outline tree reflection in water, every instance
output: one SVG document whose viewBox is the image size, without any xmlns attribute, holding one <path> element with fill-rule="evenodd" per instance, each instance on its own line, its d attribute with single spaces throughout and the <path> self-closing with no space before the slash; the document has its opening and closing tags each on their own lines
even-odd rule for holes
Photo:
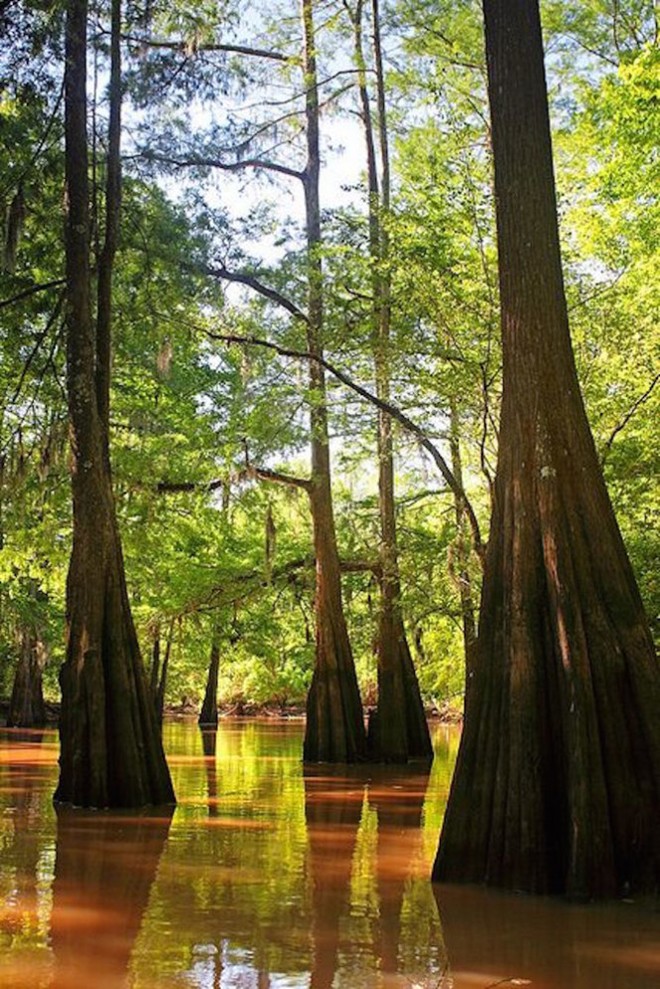
<svg viewBox="0 0 660 989">
<path fill-rule="evenodd" d="M 360 776 L 360 769 L 343 766 L 337 767 L 325 765 L 320 776 L 318 767 L 304 770 L 305 798 L 305 817 L 307 826 L 308 846 L 307 864 L 312 896 L 312 933 L 313 953 L 310 989 L 330 989 L 336 972 L 340 945 L 340 923 L 350 909 L 350 882 L 357 835 L 361 818 L 366 778 Z"/>
<path fill-rule="evenodd" d="M 377 814 L 376 872 L 379 906 L 379 923 L 376 930 L 377 954 L 383 974 L 400 972 L 399 961 L 404 893 L 410 887 L 416 858 L 420 850 L 420 829 L 424 802 L 429 779 L 429 767 L 426 762 L 416 767 L 413 763 L 404 773 L 385 767 L 375 767 L 368 789 L 368 804 Z M 424 965 L 423 971 L 427 971 L 428 958 L 417 958 L 417 965 Z M 410 971 L 411 958 L 407 958 L 406 971 Z M 435 932 L 436 943 L 440 938 L 439 927 Z M 428 946 L 433 941 L 429 930 Z M 424 922 L 418 915 L 417 923 Z"/>
<path fill-rule="evenodd" d="M 571 904 L 557 898 L 544 898 L 474 887 L 438 885 L 435 889 L 455 989 L 471 986 L 512 985 L 529 985 L 534 989 L 581 989 L 586 986 L 601 989 L 645 989 L 660 984 L 660 941 L 657 915 L 634 904 L 626 906 L 619 903 Z"/>
<path fill-rule="evenodd" d="M 32 952 L 31 948 L 38 939 L 44 913 L 47 907 L 38 876 L 43 847 L 42 823 L 44 808 L 44 796 L 38 785 L 44 767 L 40 757 L 44 731 L 20 729 L 2 732 L 2 741 L 10 740 L 15 760 L 0 760 L 0 986 L 11 987 L 11 967 L 7 970 L 2 962 L 13 955 L 20 958 L 23 967 L 34 985 L 38 985 L 48 970 L 48 958 L 45 952 Z"/>
<path fill-rule="evenodd" d="M 302 732 L 300 723 L 221 722 L 215 739 L 192 724 L 165 725 L 165 737 L 179 801 L 173 820 L 104 813 L 61 811 L 56 819 L 51 798 L 57 775 L 56 736 L 0 732 L 0 988 L 5 989 L 319 989 L 449 989 L 481 989 L 503 979 L 530 979 L 532 989 L 654 989 L 660 984 L 660 915 L 630 905 L 576 906 L 473 889 L 439 887 L 438 896 L 453 982 L 442 978 L 446 962 L 443 933 L 429 876 L 455 751 L 456 735 L 436 730 L 436 757 L 427 789 L 427 774 L 408 767 L 315 768 L 302 773 L 300 759 Z"/>
<path fill-rule="evenodd" d="M 312 937 L 313 951 L 310 989 L 328 989 L 332 986 L 437 986 L 446 961 L 438 915 L 428 879 L 428 864 L 421 854 L 420 826 L 430 771 L 427 764 L 405 769 L 381 766 L 305 768 L 305 811 L 308 840 L 308 873 L 312 894 Z"/>
<path fill-rule="evenodd" d="M 218 790 L 217 767 L 216 753 L 217 745 L 217 729 L 204 728 L 200 731 L 201 735 L 207 783 L 208 807 L 208 817 L 218 817 Z"/>
<path fill-rule="evenodd" d="M 170 826 L 171 809 L 164 809 L 159 816 L 139 816 L 114 812 L 95 812 L 58 808 L 55 867 L 51 921 L 51 944 L 54 955 L 54 974 L 50 989 L 115 989 L 126 981 L 133 945 L 138 934 Z"/>
</svg>

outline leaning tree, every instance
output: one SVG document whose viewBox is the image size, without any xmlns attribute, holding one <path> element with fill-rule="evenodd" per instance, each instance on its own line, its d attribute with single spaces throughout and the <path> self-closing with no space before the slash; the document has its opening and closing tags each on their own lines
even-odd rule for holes
<svg viewBox="0 0 660 989">
<path fill-rule="evenodd" d="M 486 43 L 494 161 L 504 367 L 500 444 L 490 536 L 486 558 L 475 672 L 467 699 L 465 724 L 433 874 L 437 881 L 483 882 L 540 893 L 553 892 L 588 898 L 657 889 L 660 869 L 660 672 L 643 606 L 606 489 L 579 388 L 571 345 L 561 266 L 541 30 L 537 0 L 484 0 Z"/>
<path fill-rule="evenodd" d="M 62 690 L 60 777 L 55 801 L 88 807 L 131 807 L 172 802 L 174 797 L 130 610 L 113 495 L 108 446 L 112 269 L 118 234 L 120 182 L 119 155 L 121 84 L 119 50 L 120 28 L 120 0 L 113 0 L 105 241 L 97 265 L 98 296 L 95 319 L 92 314 L 92 268 L 90 253 L 89 165 L 87 127 L 87 0 L 69 0 L 67 7 L 65 53 L 65 167 L 67 202 L 66 233 L 66 281 L 67 385 L 72 444 L 73 544 L 67 583 L 67 648 L 60 679 Z"/>
</svg>

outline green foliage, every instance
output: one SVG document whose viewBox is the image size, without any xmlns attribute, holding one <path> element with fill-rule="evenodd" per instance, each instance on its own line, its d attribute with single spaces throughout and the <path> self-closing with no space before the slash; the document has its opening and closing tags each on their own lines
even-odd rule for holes
<svg viewBox="0 0 660 989">
<path fill-rule="evenodd" d="M 297 178 L 252 167 L 235 174 L 207 163 L 262 159 L 296 170 L 302 162 L 298 22 L 269 3 L 261 10 L 230 3 L 160 3 L 129 6 L 126 12 L 124 182 L 121 240 L 115 275 L 111 450 L 129 586 L 146 661 L 158 627 L 162 645 L 173 628 L 168 700 L 202 696 L 212 640 L 221 645 L 220 693 L 227 701 L 300 702 L 309 683 L 314 649 L 311 525 L 305 492 L 257 482 L 247 467 L 265 467 L 302 478 L 308 473 L 307 362 L 217 338 L 223 335 L 256 337 L 293 350 L 305 350 L 304 325 L 271 300 L 208 273 L 223 267 L 249 275 L 302 309 L 305 305 L 305 255 Z M 657 569 L 660 461 L 655 431 L 658 418 L 658 155 L 660 63 L 649 2 L 545 3 L 544 7 L 564 250 L 575 349 L 588 410 L 616 508 L 650 614 L 660 615 Z M 464 484 L 485 529 L 496 455 L 500 368 L 495 238 L 479 3 L 403 0 L 383 6 L 388 104 L 393 170 L 392 210 L 380 219 L 389 239 L 392 316 L 390 359 L 393 398 L 451 458 L 450 436 L 458 435 Z M 0 675 L 5 693 L 10 688 L 17 628 L 38 619 L 53 654 L 46 686 L 53 697 L 64 638 L 64 593 L 70 536 L 63 340 L 61 6 L 21 3 L 0 14 L 11 40 L 0 60 L 0 164 L 4 251 L 0 301 L 22 298 L 0 309 Z M 458 561 L 462 538 L 453 499 L 412 438 L 395 428 L 398 533 L 404 613 L 424 696 L 439 703 L 462 693 L 464 670 L 457 569 L 468 567 L 476 604 L 480 577 L 475 559 Z M 325 351 L 330 361 L 373 389 L 373 263 L 369 256 L 368 201 L 359 163 L 340 206 L 324 202 Z M 379 552 L 374 410 L 328 375 L 329 411 L 340 554 L 344 561 L 374 562 Z M 351 29 L 343 4 L 330 4 L 318 32 L 324 148 L 352 140 L 356 106 Z M 374 700 L 378 588 L 376 577 L 364 568 L 343 574 L 345 604 L 363 695 Z M 95 92 L 94 253 L 102 241 L 104 93 Z M 224 43 L 286 52 L 288 62 L 216 50 Z M 102 80 L 107 52 L 101 43 L 92 53 Z"/>
<path fill-rule="evenodd" d="M 657 48 L 638 37 L 639 45 L 625 44 L 619 62 L 597 78 L 585 80 L 580 87 L 582 108 L 559 136 L 559 171 L 572 305 L 571 318 L 578 362 L 590 418 L 619 520 L 656 633 L 660 608 L 657 567 L 660 500 L 658 446 L 654 439 L 660 412 L 658 380 L 660 349 L 657 314 L 660 303 L 656 274 L 660 260 L 660 175 L 656 148 L 660 122 L 660 60 Z"/>
</svg>

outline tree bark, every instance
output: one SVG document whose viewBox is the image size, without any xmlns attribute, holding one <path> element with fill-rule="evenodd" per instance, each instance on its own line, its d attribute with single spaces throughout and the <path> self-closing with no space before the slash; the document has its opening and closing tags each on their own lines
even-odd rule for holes
<svg viewBox="0 0 660 989">
<path fill-rule="evenodd" d="M 160 626 L 157 625 L 154 634 L 154 638 L 149 676 L 149 691 L 158 723 L 162 726 L 168 672 L 174 636 L 175 624 L 176 619 L 172 618 L 169 623 L 164 653 L 161 658 Z"/>
<path fill-rule="evenodd" d="M 312 762 L 351 762 L 364 758 L 366 747 L 363 714 L 356 673 L 343 610 L 339 561 L 332 500 L 325 375 L 323 365 L 311 360 L 309 366 L 311 401 L 310 419 L 312 468 L 309 492 L 313 524 L 316 571 L 315 613 L 316 623 L 316 647 L 315 666 L 307 701 L 307 714 L 304 744 L 304 760 Z M 302 25 L 304 38 L 303 79 L 305 88 L 307 159 L 303 181 L 306 219 L 308 292 L 307 349 L 313 355 L 322 357 L 323 299 L 323 280 L 321 258 L 321 224 L 319 194 L 319 115 L 315 43 L 312 0 L 301 0 Z"/>
<path fill-rule="evenodd" d="M 392 419 L 382 405 L 377 412 L 377 435 L 380 538 L 381 590 L 377 652 L 378 658 L 378 705 L 369 720 L 368 747 L 371 758 L 384 762 L 405 763 L 411 757 L 433 758 L 433 750 L 416 674 L 406 636 L 402 613 L 397 544 Z M 391 288 L 389 272 L 389 237 L 387 227 L 382 221 L 390 209 L 390 168 L 383 67 L 380 40 L 379 6 L 377 0 L 372 0 L 374 47 L 377 87 L 377 126 L 373 120 L 367 84 L 366 62 L 362 41 L 362 2 L 357 3 L 353 22 L 355 50 L 362 117 L 366 142 L 367 163 L 369 231 L 369 250 L 371 263 L 372 315 L 372 343 L 377 399 L 390 405 Z M 378 171 L 377 143 L 380 150 L 380 177 Z"/>
<path fill-rule="evenodd" d="M 166 645 L 165 653 L 158 673 L 155 692 L 153 696 L 156 716 L 158 723 L 162 726 L 164 711 L 168 674 L 174 636 L 175 621 L 173 618 L 170 623 Z M 179 643 L 181 640 L 181 627 L 182 619 L 180 615 L 178 620 L 179 636 Z"/>
<path fill-rule="evenodd" d="M 18 638 L 19 654 L 7 719 L 7 726 L 24 728 L 41 727 L 47 722 L 42 687 L 42 674 L 47 658 L 47 650 L 36 625 L 32 624 L 21 629 Z"/>
<path fill-rule="evenodd" d="M 110 95 L 107 162 L 104 242 L 98 264 L 98 313 L 96 333 L 96 390 L 99 413 L 107 438 L 109 427 L 111 360 L 112 283 L 115 257 L 119 238 L 121 203 L 121 162 L 120 151 L 121 129 L 121 0 L 112 0 L 111 8 L 110 77 Z"/>
<path fill-rule="evenodd" d="M 205 695 L 198 721 L 199 725 L 217 727 L 218 723 L 218 711 L 217 696 L 220 660 L 220 650 L 218 638 L 214 635 L 212 643 Z"/>
<path fill-rule="evenodd" d="M 642 603 L 610 503 L 581 398 L 571 346 L 562 277 L 539 12 L 536 0 L 484 0 L 495 175 L 503 345 L 503 403 L 493 512 L 484 577 L 475 679 L 468 694 L 463 735 L 433 874 L 434 880 L 480 882 L 540 893 L 559 893 L 588 898 L 654 890 L 660 879 L 660 673 Z"/>
<path fill-rule="evenodd" d="M 60 775 L 55 801 L 87 807 L 134 807 L 172 802 L 174 797 L 130 611 L 107 452 L 107 435 L 98 395 L 96 357 L 96 329 L 91 313 L 86 75 L 87 3 L 83 0 L 72 0 L 67 4 L 65 94 L 65 162 L 68 212 L 66 221 L 67 335 L 67 384 L 72 443 L 73 545 L 67 583 L 67 655 L 60 676 L 62 690 Z"/>
<path fill-rule="evenodd" d="M 157 694 L 160 666 L 161 640 L 160 633 L 160 624 L 156 624 L 153 630 L 153 638 L 149 678 L 150 691 L 155 700 Z"/>
<path fill-rule="evenodd" d="M 477 632 L 472 581 L 469 568 L 470 550 L 469 537 L 466 532 L 466 521 L 463 501 L 454 495 L 455 514 L 457 530 L 455 557 L 455 563 L 452 568 L 460 599 L 465 661 L 465 693 L 466 695 L 474 675 L 474 669 Z M 463 487 L 463 475 L 457 403 L 453 396 L 450 400 L 450 444 L 452 472 L 461 488 Z"/>
</svg>

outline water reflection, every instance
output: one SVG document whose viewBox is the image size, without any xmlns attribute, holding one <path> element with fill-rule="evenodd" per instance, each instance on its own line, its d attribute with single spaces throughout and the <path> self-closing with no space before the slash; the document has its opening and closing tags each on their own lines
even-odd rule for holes
<svg viewBox="0 0 660 989">
<path fill-rule="evenodd" d="M 97 989 L 111 989 L 126 983 L 131 954 L 149 898 L 170 826 L 171 811 L 164 810 L 161 816 L 132 816 L 125 814 L 57 809 L 56 846 L 50 940 L 54 955 L 54 971 L 50 989 L 76 989 L 93 986 Z"/>
<path fill-rule="evenodd" d="M 404 774 L 380 769 L 368 787 L 368 805 L 375 810 L 377 819 L 376 872 L 380 910 L 376 938 L 381 971 L 385 973 L 398 972 L 404 894 L 420 864 L 420 829 L 423 807 L 429 780 L 428 765 L 421 765 L 417 768 L 412 767 Z M 430 900 L 424 913 L 435 928 L 434 937 L 427 940 L 426 944 L 441 944 L 439 925 L 433 923 L 435 917 Z M 429 958 L 416 958 L 414 968 L 428 971 Z M 408 955 L 404 968 L 410 972 L 412 959 Z"/>
<path fill-rule="evenodd" d="M 633 904 L 570 905 L 562 901 L 467 887 L 439 886 L 436 893 L 455 989 L 476 986 L 529 984 L 536 989 L 581 989 L 651 989 L 660 985 L 660 916 Z"/>
<path fill-rule="evenodd" d="M 582 908 L 473 890 L 442 888 L 438 895 L 442 920 L 428 879 L 456 747 L 456 734 L 436 731 L 436 759 L 430 773 L 384 767 L 301 770 L 302 724 L 270 722 L 222 722 L 216 733 L 198 731 L 197 725 L 166 725 L 165 742 L 180 802 L 171 821 L 161 818 L 70 812 L 56 816 L 50 801 L 57 775 L 55 735 L 25 737 L 0 732 L 0 986 L 4 989 L 247 989 L 449 989 L 481 989 L 504 979 L 529 979 L 533 989 L 652 989 L 660 985 L 660 916 L 631 906 Z M 452 975 L 443 978 L 448 953 Z"/>
<path fill-rule="evenodd" d="M 323 775 L 319 775 L 313 770 L 304 769 L 305 811 L 308 839 L 308 873 L 311 886 L 312 910 L 312 939 L 313 947 L 310 989 L 330 989 L 337 969 L 340 945 L 340 926 L 349 912 L 351 904 L 350 883 L 358 829 L 361 820 L 366 778 L 359 768 L 343 767 L 339 770 L 325 766 Z"/>
<path fill-rule="evenodd" d="M 202 742 L 207 783 L 208 805 L 208 817 L 218 817 L 218 790 L 217 767 L 216 753 L 217 745 L 217 730 L 206 728 L 200 731 Z"/>
</svg>

